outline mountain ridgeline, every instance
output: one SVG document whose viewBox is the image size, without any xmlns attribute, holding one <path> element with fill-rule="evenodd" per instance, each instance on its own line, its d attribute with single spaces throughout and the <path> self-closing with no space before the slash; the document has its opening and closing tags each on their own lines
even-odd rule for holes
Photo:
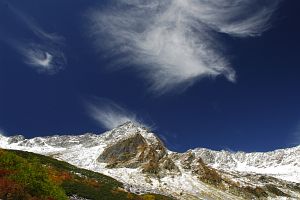
<svg viewBox="0 0 300 200">
<path fill-rule="evenodd" d="M 215 151 L 201 148 L 190 150 L 184 153 L 178 153 L 168 150 L 163 143 L 156 135 L 146 128 L 131 122 L 128 122 L 118 127 L 99 135 L 94 134 L 54 136 L 26 139 L 22 136 L 5 137 L 0 135 L 0 147 L 4 149 L 13 149 L 37 153 L 33 154 L 17 151 L 10 152 L 6 150 L 1 151 L 20 157 L 25 160 L 29 158 L 27 154 L 38 158 L 38 162 L 42 162 L 49 181 L 47 183 L 52 184 L 56 195 L 63 195 L 67 198 L 106 199 L 180 199 L 184 200 L 205 199 L 300 199 L 300 147 L 285 149 L 262 153 L 254 153 Z M 52 174 L 66 173 L 70 178 L 54 180 Z M 59 199 L 50 192 L 42 195 L 43 198 Z M 0 177 L 1 178 L 13 177 L 12 173 Z M 85 187 L 90 197 L 82 191 Z M 15 181 L 13 178 L 8 180 Z"/>
</svg>

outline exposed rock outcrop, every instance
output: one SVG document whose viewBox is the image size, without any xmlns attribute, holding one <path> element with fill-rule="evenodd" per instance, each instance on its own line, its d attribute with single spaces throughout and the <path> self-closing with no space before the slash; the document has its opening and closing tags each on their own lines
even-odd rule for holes
<svg viewBox="0 0 300 200">
<path fill-rule="evenodd" d="M 97 159 L 99 162 L 103 162 L 107 163 L 107 168 L 118 168 L 122 167 L 133 168 L 141 168 L 142 172 L 151 174 L 156 175 L 162 175 L 170 173 L 178 173 L 179 171 L 173 160 L 169 157 L 166 149 L 162 141 L 157 137 L 155 141 L 150 139 L 150 141 L 143 137 L 139 132 L 135 134 L 122 140 L 118 141 L 105 149 L 102 153 Z"/>
<path fill-rule="evenodd" d="M 41 137 L 26 139 L 22 136 L 12 137 L 0 136 L 0 147 L 30 151 L 54 157 L 71 163 L 79 167 L 105 173 L 123 182 L 128 190 L 137 193 L 160 193 L 170 195 L 182 200 L 201 199 L 251 199 L 258 200 L 281 199 L 300 199 L 299 168 L 300 146 L 292 148 L 263 153 L 249 153 L 239 152 L 217 151 L 202 148 L 190 150 L 184 153 L 178 153 L 169 151 L 158 137 L 148 129 L 132 122 L 128 122 L 118 127 L 102 134 L 67 135 L 61 136 Z"/>
</svg>

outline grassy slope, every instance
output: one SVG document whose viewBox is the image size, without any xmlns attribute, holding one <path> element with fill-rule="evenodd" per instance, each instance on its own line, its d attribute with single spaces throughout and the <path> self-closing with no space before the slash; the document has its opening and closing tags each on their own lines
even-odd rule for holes
<svg viewBox="0 0 300 200">
<path fill-rule="evenodd" d="M 0 199 L 10 199 L 51 200 L 66 200 L 71 195 L 75 195 L 89 199 L 98 200 L 124 200 L 128 199 L 137 200 L 171 200 L 171 198 L 160 195 L 151 194 L 143 195 L 137 195 L 124 191 L 121 183 L 110 177 L 91 171 L 78 168 L 65 162 L 48 157 L 32 153 L 20 151 L 8 150 L 4 150 L 0 149 Z"/>
</svg>

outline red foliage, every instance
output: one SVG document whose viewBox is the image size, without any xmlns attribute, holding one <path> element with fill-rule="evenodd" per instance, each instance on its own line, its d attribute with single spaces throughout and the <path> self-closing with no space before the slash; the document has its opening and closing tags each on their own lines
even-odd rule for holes
<svg viewBox="0 0 300 200">
<path fill-rule="evenodd" d="M 68 172 L 62 172 L 60 175 L 61 179 L 64 180 L 68 180 L 72 179 L 72 175 Z"/>
<path fill-rule="evenodd" d="M 1 169 L 0 170 L 0 177 L 2 177 L 10 175 L 14 173 L 15 172 L 11 170 Z"/>
<path fill-rule="evenodd" d="M 0 199 L 13 199 L 20 198 L 24 197 L 25 194 L 24 189 L 21 185 L 13 181 L 6 178 L 0 178 Z"/>
<path fill-rule="evenodd" d="M 92 179 L 88 180 L 89 179 L 85 180 L 85 183 L 88 184 L 88 185 L 93 187 L 96 188 L 100 187 L 100 185 L 98 181 Z"/>
<path fill-rule="evenodd" d="M 68 172 L 59 172 L 53 169 L 49 169 L 48 174 L 49 174 L 49 178 L 56 183 L 60 184 L 61 183 L 66 180 L 70 180 L 74 177 L 71 176 L 73 175 Z"/>
</svg>

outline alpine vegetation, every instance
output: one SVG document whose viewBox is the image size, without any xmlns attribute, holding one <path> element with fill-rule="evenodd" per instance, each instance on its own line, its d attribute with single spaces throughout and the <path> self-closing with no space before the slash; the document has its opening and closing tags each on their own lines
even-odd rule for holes
<svg viewBox="0 0 300 200">
<path fill-rule="evenodd" d="M 50 170 L 50 180 L 55 180 L 51 183 L 45 179 L 40 180 L 38 176 L 25 176 L 30 183 L 34 182 L 60 187 L 55 190 L 62 189 L 70 196 L 74 195 L 88 199 L 102 200 L 119 199 L 134 199 L 138 200 L 149 199 L 165 200 L 173 199 L 184 200 L 221 199 L 244 200 L 249 199 L 258 200 L 285 199 L 298 200 L 300 196 L 300 146 L 267 152 L 254 152 L 250 153 L 240 152 L 216 151 L 203 148 L 191 149 L 183 153 L 179 153 L 169 150 L 156 134 L 149 129 L 131 122 L 127 122 L 102 134 L 89 133 L 80 135 L 57 135 L 45 137 L 39 137 L 28 139 L 21 135 L 8 137 L 0 136 L 0 148 L 20 150 L 27 152 L 16 152 L 28 159 L 29 151 L 51 157 L 38 157 L 39 162 L 33 165 L 46 168 L 46 172 Z M 3 162 L 6 170 L 15 167 L 3 156 L 6 151 L 0 151 L 0 167 Z M 28 173 L 27 168 L 19 164 L 17 170 L 18 174 Z M 150 194 L 161 194 L 171 198 L 159 196 L 155 198 L 147 195 Z M 138 198 L 136 194 L 145 194 L 144 198 Z M 49 191 L 45 190 L 43 195 L 49 195 Z M 75 166 L 69 165 L 60 161 L 65 161 Z M 1 197 L 1 183 L 0 185 L 0 199 Z M 93 172 L 98 172 L 105 175 L 98 174 Z M 56 162 L 53 158 L 60 160 Z M 12 171 L 15 176 L 16 171 Z M 64 198 L 54 198 L 59 200 Z M 40 187 L 44 185 L 36 185 Z"/>
</svg>

